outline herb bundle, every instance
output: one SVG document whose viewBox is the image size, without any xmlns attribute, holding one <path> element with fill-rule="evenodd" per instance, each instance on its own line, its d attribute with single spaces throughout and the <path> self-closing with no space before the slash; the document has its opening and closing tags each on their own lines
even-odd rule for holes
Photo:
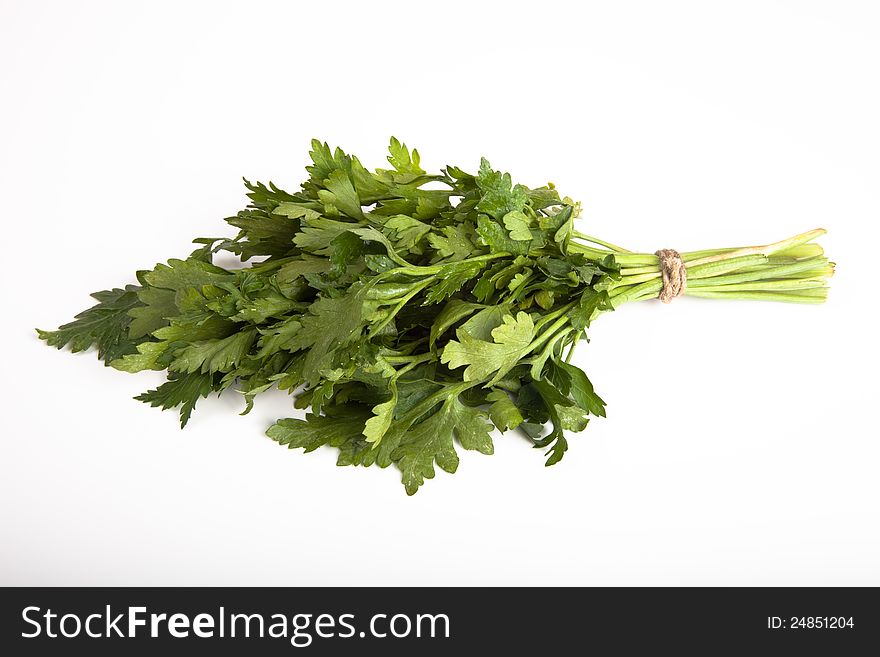
<svg viewBox="0 0 880 657">
<path fill-rule="evenodd" d="M 549 186 L 531 189 L 518 184 L 483 160 L 476 175 L 452 165 L 433 175 L 422 170 L 418 153 L 392 138 L 388 169 L 367 170 L 357 158 L 314 140 L 307 179 L 296 193 L 246 180 L 250 205 L 226 222 L 240 230 L 235 238 L 199 238 L 193 254 L 137 273 L 138 284 L 95 293 L 96 304 L 56 331 L 37 331 L 49 345 L 78 352 L 94 346 L 103 362 L 121 371 L 166 370 L 168 381 L 136 398 L 164 409 L 179 407 L 181 426 L 186 424 L 199 398 L 234 387 L 243 394 L 246 414 L 259 393 L 275 386 L 292 394 L 296 408 L 309 409 L 304 419 L 280 419 L 267 432 L 279 444 L 309 452 L 327 444 L 339 450 L 338 465 L 397 465 L 410 495 L 440 468 L 453 473 L 459 464 L 455 446 L 492 454 L 491 430 L 517 430 L 547 454 L 546 465 L 558 463 L 568 448 L 566 433 L 584 430 L 591 416 L 605 417 L 605 405 L 582 370 L 570 363 L 573 349 L 595 318 L 628 302 L 654 298 L 668 291 L 667 271 L 658 255 L 633 252 L 576 230 L 579 205 Z M 822 303 L 833 267 L 814 240 L 825 231 L 814 230 L 771 245 L 674 254 L 687 281 L 675 292 L 698 297 Z M 250 265 L 226 270 L 211 262 L 219 251 L 231 252 Z"/>
</svg>

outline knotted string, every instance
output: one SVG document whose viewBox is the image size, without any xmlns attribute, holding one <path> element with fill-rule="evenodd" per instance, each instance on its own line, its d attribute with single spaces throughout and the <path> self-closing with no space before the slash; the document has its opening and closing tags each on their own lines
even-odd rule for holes
<svg viewBox="0 0 880 657">
<path fill-rule="evenodd" d="M 687 285 L 687 271 L 679 253 L 672 249 L 662 249 L 655 252 L 659 259 L 662 278 L 663 286 L 658 297 L 663 303 L 670 303 L 672 299 L 685 293 Z"/>
</svg>

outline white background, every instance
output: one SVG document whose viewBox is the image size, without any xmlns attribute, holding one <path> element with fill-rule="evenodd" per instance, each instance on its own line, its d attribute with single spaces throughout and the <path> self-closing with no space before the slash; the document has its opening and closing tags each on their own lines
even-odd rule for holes
<svg viewBox="0 0 880 657">
<path fill-rule="evenodd" d="M 877 295 L 880 234 L 880 13 L 873 2 L 360 3 L 4 2 L 0 6 L 0 206 L 2 221 L 2 439 L 0 457 L 0 584 L 283 585 L 378 584 L 773 584 L 880 584 Z M 87 293 L 133 281 L 133 270 L 189 253 L 191 237 L 231 233 L 220 220 L 245 206 L 241 176 L 298 188 L 313 135 L 342 146 L 370 166 L 381 166 L 390 134 L 418 147 L 429 169 L 452 163 L 474 170 L 481 154 L 529 186 L 554 181 L 562 192 L 584 201 L 583 230 L 642 251 L 767 243 L 821 225 L 831 232 L 821 241 L 839 266 L 827 306 L 684 300 L 668 306 L 646 301 L 601 318 L 576 356 L 610 406 L 608 420 L 592 422 L 554 469 L 514 434 L 497 439 L 494 457 L 465 452 L 457 475 L 440 474 L 409 499 L 395 470 L 337 468 L 331 449 L 307 455 L 282 449 L 262 434 L 269 423 L 293 411 L 285 393 L 263 394 L 247 418 L 236 393 L 202 402 L 183 433 L 173 412 L 162 413 L 130 398 L 162 380 L 158 372 L 130 376 L 101 366 L 91 354 L 73 356 L 43 347 L 32 327 L 53 328 L 90 304 Z"/>
</svg>

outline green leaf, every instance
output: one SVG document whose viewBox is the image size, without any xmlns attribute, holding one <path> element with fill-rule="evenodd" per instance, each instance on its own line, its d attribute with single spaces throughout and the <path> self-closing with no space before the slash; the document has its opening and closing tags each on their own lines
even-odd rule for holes
<svg viewBox="0 0 880 657">
<path fill-rule="evenodd" d="M 427 237 L 429 243 L 436 252 L 439 259 L 464 260 L 471 256 L 476 250 L 473 239 L 475 235 L 473 227 L 469 224 L 458 224 L 450 226 L 445 226 L 440 229 L 440 234 L 432 232 Z"/>
<path fill-rule="evenodd" d="M 382 199 L 387 198 L 390 192 L 389 187 L 384 180 L 381 180 L 379 175 L 370 172 L 365 169 L 356 157 L 351 157 L 351 178 L 359 200 L 360 205 L 370 205 Z"/>
<path fill-rule="evenodd" d="M 108 365 L 113 361 L 127 354 L 135 353 L 137 341 L 129 338 L 129 328 L 133 318 L 129 314 L 132 309 L 143 306 L 138 297 L 139 287 L 130 285 L 123 289 L 115 288 L 111 290 L 97 292 L 90 295 L 100 303 L 76 315 L 75 321 L 63 325 L 55 331 L 36 330 L 41 340 L 45 340 L 48 345 L 61 349 L 67 345 L 74 354 L 97 346 L 98 357 Z"/>
<path fill-rule="evenodd" d="M 564 433 L 565 429 L 580 431 L 587 426 L 588 420 L 583 416 L 585 411 L 576 407 L 567 397 L 549 383 L 543 380 L 530 382 L 529 386 L 537 391 L 544 403 L 552 424 L 551 432 L 543 438 L 534 441 L 537 447 L 550 447 L 545 465 L 551 466 L 559 462 L 563 457 L 568 448 L 568 442 Z"/>
<path fill-rule="evenodd" d="M 320 298 L 310 305 L 308 313 L 301 319 L 302 327 L 287 343 L 287 349 L 293 351 L 308 349 L 303 369 L 303 374 L 306 380 L 312 383 L 317 383 L 321 370 L 330 368 L 335 350 L 359 340 L 365 323 L 363 315 L 366 287 L 360 287 L 339 298 Z"/>
<path fill-rule="evenodd" d="M 499 220 L 511 211 L 522 211 L 528 202 L 527 189 L 519 185 L 513 185 L 509 174 L 492 170 L 488 161 L 484 157 L 481 161 L 479 173 L 476 178 L 476 184 L 482 194 L 476 207 L 478 211 L 489 215 Z"/>
<path fill-rule="evenodd" d="M 293 239 L 295 245 L 304 251 L 319 255 L 328 256 L 332 251 L 332 241 L 341 234 L 359 225 L 358 224 L 321 217 L 316 219 L 312 219 L 305 223 Z"/>
<path fill-rule="evenodd" d="M 525 286 L 528 281 L 532 278 L 533 271 L 529 268 L 524 268 L 524 269 L 514 275 L 514 276 L 507 285 L 507 288 L 512 292 L 517 292 Z M 517 294 L 517 299 L 520 297 Z"/>
<path fill-rule="evenodd" d="M 466 321 L 460 328 L 470 336 L 479 340 L 491 342 L 493 331 L 498 327 L 502 325 L 504 317 L 510 315 L 510 305 L 505 303 L 487 307 L 484 307 Z"/>
<path fill-rule="evenodd" d="M 403 436 L 398 447 L 394 450 L 392 457 L 402 472 L 402 480 L 408 495 L 414 495 L 426 479 L 432 479 L 435 475 L 434 463 L 446 472 L 455 473 L 459 463 L 459 458 L 454 448 L 453 435 L 457 438 L 463 448 L 478 451 L 484 454 L 493 454 L 493 446 L 485 414 L 477 408 L 469 407 L 460 402 L 456 394 L 447 398 L 437 412 L 409 429 Z"/>
<path fill-rule="evenodd" d="M 247 354 L 257 337 L 257 332 L 255 328 L 250 328 L 221 339 L 208 340 L 194 343 L 181 351 L 170 365 L 169 369 L 181 372 L 192 373 L 199 371 L 203 373 L 228 372 L 235 368 Z"/>
<path fill-rule="evenodd" d="M 410 153 L 406 145 L 402 143 L 395 137 L 391 137 L 389 148 L 388 162 L 392 165 L 397 172 L 407 174 L 422 175 L 426 173 L 420 166 L 420 159 L 418 151 L 415 149 Z"/>
<path fill-rule="evenodd" d="M 147 284 L 154 287 L 175 290 L 184 290 L 190 288 L 198 289 L 206 285 L 216 285 L 221 283 L 234 281 L 234 275 L 212 264 L 200 260 L 192 259 L 183 260 L 175 259 L 170 259 L 167 264 L 157 264 L 153 271 L 143 273 L 143 277 Z"/>
<path fill-rule="evenodd" d="M 389 257 L 400 265 L 407 266 L 410 264 L 398 255 L 394 246 L 386 236 L 376 229 L 371 227 L 362 227 L 360 228 L 351 228 L 349 231 L 359 236 L 363 240 L 367 242 L 376 242 L 384 246 Z"/>
<path fill-rule="evenodd" d="M 268 186 L 258 182 L 253 184 L 244 178 L 244 183 L 248 191 L 247 195 L 251 202 L 250 207 L 267 212 L 273 209 L 283 202 L 296 201 L 304 200 L 297 195 L 293 195 L 277 187 L 274 183 L 270 182 Z"/>
<path fill-rule="evenodd" d="M 265 432 L 274 441 L 291 449 L 300 448 L 309 453 L 324 445 L 339 447 L 355 436 L 361 435 L 368 412 L 358 407 L 328 409 L 329 414 L 325 415 L 307 414 L 305 420 L 292 418 L 280 419 Z"/>
<path fill-rule="evenodd" d="M 138 291 L 138 298 L 142 305 L 131 308 L 128 312 L 132 320 L 129 326 L 129 337 L 133 340 L 143 337 L 168 324 L 168 319 L 177 315 L 179 311 L 175 302 L 175 290 L 164 289 L 147 286 Z"/>
<path fill-rule="evenodd" d="M 328 259 L 316 257 L 309 255 L 303 255 L 300 258 L 287 263 L 280 267 L 276 275 L 276 279 L 280 285 L 290 284 L 298 278 L 307 275 L 305 274 L 325 273 L 331 270 L 331 264 Z M 331 244 L 334 237 L 327 242 L 327 246 L 332 248 Z"/>
<path fill-rule="evenodd" d="M 296 219 L 315 220 L 320 218 L 320 213 L 311 208 L 306 204 L 298 202 L 285 202 L 278 205 L 271 213 L 283 216 L 289 219 Z M 274 236 L 279 234 L 276 224 L 273 223 L 266 227 L 265 233 L 259 236 L 265 237 Z"/>
<path fill-rule="evenodd" d="M 305 168 L 310 175 L 309 180 L 303 184 L 303 191 L 311 198 L 317 198 L 319 192 L 324 186 L 324 182 L 334 171 L 341 170 L 348 173 L 351 169 L 351 160 L 339 147 L 332 153 L 328 144 L 313 139 L 311 143 L 312 149 L 309 154 L 313 164 Z"/>
<path fill-rule="evenodd" d="M 352 182 L 347 173 L 341 169 L 332 172 L 324 182 L 328 194 L 318 194 L 324 204 L 332 205 L 348 216 L 355 219 L 363 219 L 363 213 L 360 200 Z"/>
<path fill-rule="evenodd" d="M 349 231 L 347 231 L 338 235 L 331 241 L 330 246 L 329 260 L 333 271 L 340 275 L 346 271 L 347 266 L 357 261 L 364 254 L 364 242 L 356 235 Z"/>
<path fill-rule="evenodd" d="M 263 359 L 281 350 L 292 351 L 289 347 L 292 343 L 293 339 L 302 327 L 301 323 L 298 319 L 292 318 L 288 318 L 268 328 L 260 328 L 261 336 L 258 343 L 259 350 L 255 357 Z"/>
<path fill-rule="evenodd" d="M 532 241 L 532 234 L 530 228 L 530 219 L 521 211 L 514 210 L 504 215 L 503 220 L 504 225 L 510 233 L 510 239 L 520 241 Z"/>
<path fill-rule="evenodd" d="M 578 406 L 574 405 L 556 405 L 555 410 L 559 419 L 559 423 L 562 429 L 577 432 L 583 431 L 586 427 L 589 421 L 584 410 Z"/>
<path fill-rule="evenodd" d="M 437 338 L 443 334 L 452 326 L 459 321 L 472 314 L 485 306 L 458 299 L 452 299 L 444 305 L 443 310 L 436 317 L 431 327 L 430 336 L 430 342 L 432 345 L 436 342 Z"/>
<path fill-rule="evenodd" d="M 558 213 L 553 218 L 553 222 L 548 228 L 553 231 L 553 239 L 559 247 L 562 253 L 568 254 L 568 245 L 574 230 L 573 223 L 574 218 L 571 206 L 566 206 Z"/>
<path fill-rule="evenodd" d="M 280 444 L 285 445 L 290 449 L 301 448 L 306 452 L 310 452 L 324 445 L 339 448 L 338 465 L 356 465 L 369 466 L 376 462 L 377 450 L 363 437 L 362 433 L 369 411 L 357 405 L 349 406 L 332 406 L 327 408 L 324 415 L 307 414 L 305 420 L 290 418 L 279 420 L 267 430 L 267 435 Z"/>
<path fill-rule="evenodd" d="M 552 291 L 544 290 L 538 290 L 534 296 L 535 301 L 543 310 L 549 310 L 553 307 L 555 299 L 554 293 Z"/>
<path fill-rule="evenodd" d="M 182 341 L 193 342 L 227 337 L 236 330 L 236 324 L 210 312 L 203 312 L 191 311 L 173 318 L 170 324 L 154 331 L 153 336 L 159 339 L 169 341 Z"/>
<path fill-rule="evenodd" d="M 561 200 L 557 191 L 550 182 L 550 186 L 527 190 L 530 207 L 534 210 L 539 210 L 561 204 Z"/>
<path fill-rule="evenodd" d="M 484 271 L 482 275 L 474 286 L 471 292 L 475 299 L 482 303 L 488 302 L 496 293 L 496 289 L 494 279 L 497 274 L 507 268 L 507 260 L 495 263 Z"/>
<path fill-rule="evenodd" d="M 424 302 L 425 305 L 437 303 L 450 297 L 459 291 L 463 285 L 478 275 L 484 266 L 484 262 L 461 261 L 444 265 L 436 275 L 438 281 L 430 287 Z"/>
<path fill-rule="evenodd" d="M 154 407 L 160 407 L 164 410 L 175 407 L 180 406 L 180 415 L 181 429 L 186 425 L 199 398 L 206 397 L 215 389 L 212 374 L 196 372 L 187 374 L 170 373 L 168 381 L 157 388 L 135 397 L 135 399 L 149 404 Z"/>
<path fill-rule="evenodd" d="M 598 312 L 613 310 L 607 291 L 598 292 L 588 287 L 585 288 L 580 297 L 577 306 L 567 313 L 573 328 L 579 331 L 589 327 L 591 321 Z"/>
<path fill-rule="evenodd" d="M 483 244 L 487 245 L 491 251 L 496 253 L 505 252 L 513 254 L 524 255 L 529 252 L 530 244 L 531 243 L 512 239 L 500 224 L 486 216 L 482 215 L 478 218 L 476 230 Z"/>
<path fill-rule="evenodd" d="M 518 427 L 523 422 L 523 418 L 518 408 L 513 402 L 506 391 L 494 389 L 486 396 L 487 401 L 491 403 L 489 410 L 489 415 L 496 428 L 501 432 Z"/>
<path fill-rule="evenodd" d="M 299 227 L 299 221 L 293 220 L 303 216 L 318 215 L 313 211 L 299 208 L 303 211 L 299 214 L 292 211 L 294 203 L 283 203 L 287 211 L 279 212 L 280 206 L 271 213 L 261 210 L 249 209 L 241 211 L 237 215 L 226 220 L 229 224 L 241 229 L 240 236 L 247 239 L 247 244 L 241 247 L 244 258 L 260 255 L 283 256 L 293 250 L 292 240 Z"/>
<path fill-rule="evenodd" d="M 467 365 L 463 375 L 463 381 L 481 381 L 489 378 L 488 385 L 492 385 L 510 371 L 529 350 L 529 346 L 534 338 L 535 328 L 531 318 L 526 312 L 519 312 L 515 318 L 510 315 L 503 316 L 501 325 L 492 330 L 492 343 L 474 337 L 462 327 L 455 333 L 460 341 L 450 341 L 443 350 L 441 361 L 452 369 Z"/>
<path fill-rule="evenodd" d="M 366 421 L 363 434 L 368 443 L 378 444 L 389 428 L 393 419 L 395 409 L 398 399 L 396 383 L 392 382 L 390 385 L 391 395 L 390 399 L 382 403 L 375 405 L 372 410 L 373 416 Z"/>
<path fill-rule="evenodd" d="M 170 343 L 166 342 L 143 342 L 137 345 L 137 354 L 127 354 L 119 359 L 114 360 L 109 364 L 114 368 L 125 372 L 134 373 L 146 370 L 151 370 L 164 369 L 164 365 L 158 362 L 160 358 L 168 348 Z"/>
<path fill-rule="evenodd" d="M 549 373 L 549 378 L 562 393 L 571 397 L 580 408 L 595 416 L 606 417 L 605 402 L 594 391 L 593 386 L 586 374 L 578 367 L 557 359 L 553 359 L 548 363 Z"/>
<path fill-rule="evenodd" d="M 397 249 L 408 251 L 416 248 L 419 243 L 431 230 L 430 226 L 414 218 L 403 215 L 396 215 L 388 218 L 384 225 L 385 228 L 393 232 L 395 240 L 397 244 Z"/>
</svg>

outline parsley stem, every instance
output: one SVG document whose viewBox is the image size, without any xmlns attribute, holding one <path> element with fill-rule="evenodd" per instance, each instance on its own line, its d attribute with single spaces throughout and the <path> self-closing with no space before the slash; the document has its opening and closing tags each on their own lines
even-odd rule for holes
<svg viewBox="0 0 880 657">
<path fill-rule="evenodd" d="M 395 379 L 410 371 L 420 364 L 427 361 L 431 360 L 435 357 L 433 353 L 427 351 L 426 353 L 410 357 L 410 362 L 399 370 L 397 370 L 394 376 Z M 391 357 L 386 357 L 387 362 L 394 362 Z"/>
<path fill-rule="evenodd" d="M 605 247 L 615 252 L 622 253 L 631 253 L 631 251 L 595 237 L 576 231 L 572 231 L 572 235 L 577 238 Z"/>
<path fill-rule="evenodd" d="M 444 385 L 438 390 L 430 395 L 410 409 L 404 416 L 398 419 L 401 425 L 412 424 L 417 419 L 425 414 L 440 402 L 458 395 L 467 390 L 483 383 L 485 381 L 479 378 L 478 380 L 464 381 L 454 384 Z"/>
<path fill-rule="evenodd" d="M 385 319 L 371 329 L 371 334 L 376 335 L 395 317 L 406 304 L 411 299 L 422 290 L 434 281 L 435 276 L 430 276 L 421 281 L 413 285 L 411 291 L 406 294 L 400 301 L 395 304 Z"/>
<path fill-rule="evenodd" d="M 415 362 L 416 364 L 432 359 L 435 355 L 430 352 L 425 352 L 420 354 L 393 356 L 385 356 L 382 358 L 390 364 L 401 363 L 410 363 Z"/>
<path fill-rule="evenodd" d="M 580 340 L 582 335 L 584 335 L 583 331 L 576 331 L 573 336 L 572 340 L 570 344 L 569 350 L 564 359 L 566 363 L 570 362 L 577 344 Z"/>
<path fill-rule="evenodd" d="M 823 279 L 833 274 L 833 264 L 828 262 L 821 247 L 810 242 L 825 233 L 824 229 L 815 229 L 781 241 L 765 245 L 727 249 L 714 249 L 682 253 L 682 259 L 687 266 L 688 286 L 684 294 L 691 296 L 722 298 L 764 299 L 806 303 L 815 303 L 827 296 Z M 654 263 L 621 268 L 621 278 L 610 285 L 608 291 L 613 307 L 618 307 L 624 303 L 655 297 L 662 287 L 661 274 L 656 256 L 644 254 L 613 254 L 618 263 L 637 265 L 637 258 L 654 258 Z"/>
<path fill-rule="evenodd" d="M 575 307 L 580 302 L 576 300 L 571 302 L 548 314 L 542 317 L 539 321 L 535 323 L 535 327 L 536 333 L 543 326 L 559 317 Z"/>
<path fill-rule="evenodd" d="M 561 328 L 570 320 L 567 316 L 561 316 L 553 324 L 530 343 L 527 349 L 529 353 L 540 347 L 556 333 Z"/>
<path fill-rule="evenodd" d="M 832 275 L 835 267 L 824 257 L 813 257 L 787 264 L 776 265 L 762 261 L 762 255 L 736 256 L 727 261 L 721 260 L 696 266 L 688 270 L 688 286 L 684 295 L 699 297 L 776 300 L 805 303 L 817 303 L 816 299 L 824 299 L 827 293 L 827 284 L 824 279 Z M 658 274 L 650 277 L 643 275 L 623 278 L 608 292 L 615 309 L 624 303 L 655 297 L 663 285 Z"/>
<path fill-rule="evenodd" d="M 563 322 L 558 330 L 553 327 L 544 334 L 555 332 L 551 339 L 548 340 L 547 343 L 538 355 L 533 359 L 534 363 L 544 363 L 550 355 L 555 349 L 557 344 L 575 330 L 571 327 L 565 328 L 564 323 L 568 321 L 568 317 L 563 317 L 556 323 Z M 541 339 L 545 338 L 542 334 Z"/>
<path fill-rule="evenodd" d="M 697 290 L 687 293 L 691 296 L 707 298 L 773 301 L 808 304 L 821 304 L 827 299 L 827 286 L 820 289 L 796 290 L 785 292 L 759 291 L 742 291 L 734 292 Z"/>
<path fill-rule="evenodd" d="M 602 249 L 598 249 L 573 241 L 569 242 L 569 251 L 575 253 L 580 253 L 590 258 L 600 260 L 611 254 L 617 262 L 622 266 L 634 266 L 657 265 L 659 261 L 655 255 L 632 253 L 610 251 Z"/>
<path fill-rule="evenodd" d="M 248 272 L 253 273 L 266 273 L 274 270 L 289 262 L 300 259 L 299 255 L 271 259 L 258 263 L 247 269 Z"/>
<path fill-rule="evenodd" d="M 825 230 L 820 227 L 781 241 L 765 245 L 727 249 L 713 249 L 689 252 L 682 252 L 682 259 L 686 264 L 697 265 L 740 256 L 759 254 L 767 255 L 790 252 L 798 256 L 800 247 L 805 255 L 817 255 L 821 253 L 821 247 L 815 246 L 802 248 L 808 243 L 824 234 Z M 599 260 L 611 254 L 622 267 L 649 267 L 658 266 L 659 261 L 656 255 L 630 252 L 622 249 L 599 249 L 572 241 L 569 245 L 570 250 Z M 574 230 L 573 237 L 578 238 L 581 234 Z M 582 239 L 588 239 L 585 235 Z"/>
<path fill-rule="evenodd" d="M 396 274 L 407 274 L 417 276 L 437 274 L 450 264 L 459 265 L 470 262 L 479 262 L 508 257 L 513 254 L 506 252 L 496 252 L 473 257 L 448 263 L 426 266 L 410 265 L 397 267 L 384 272 L 385 275 Z"/>
<path fill-rule="evenodd" d="M 750 271 L 694 280 L 689 280 L 689 288 L 698 288 L 710 285 L 724 285 L 750 282 L 770 278 L 776 279 L 798 273 L 803 273 L 809 279 L 816 278 L 813 271 L 820 262 L 823 266 L 828 260 L 824 258 L 817 258 L 789 264 L 755 269 Z"/>
<path fill-rule="evenodd" d="M 726 260 L 717 260 L 694 266 L 687 269 L 688 281 L 714 276 L 736 270 L 746 266 L 765 264 L 767 260 L 766 256 L 756 254 L 736 257 Z M 649 274 L 642 274 L 635 276 L 625 276 L 611 287 L 614 289 L 654 280 L 659 280 L 661 276 L 659 269 Z"/>
</svg>

